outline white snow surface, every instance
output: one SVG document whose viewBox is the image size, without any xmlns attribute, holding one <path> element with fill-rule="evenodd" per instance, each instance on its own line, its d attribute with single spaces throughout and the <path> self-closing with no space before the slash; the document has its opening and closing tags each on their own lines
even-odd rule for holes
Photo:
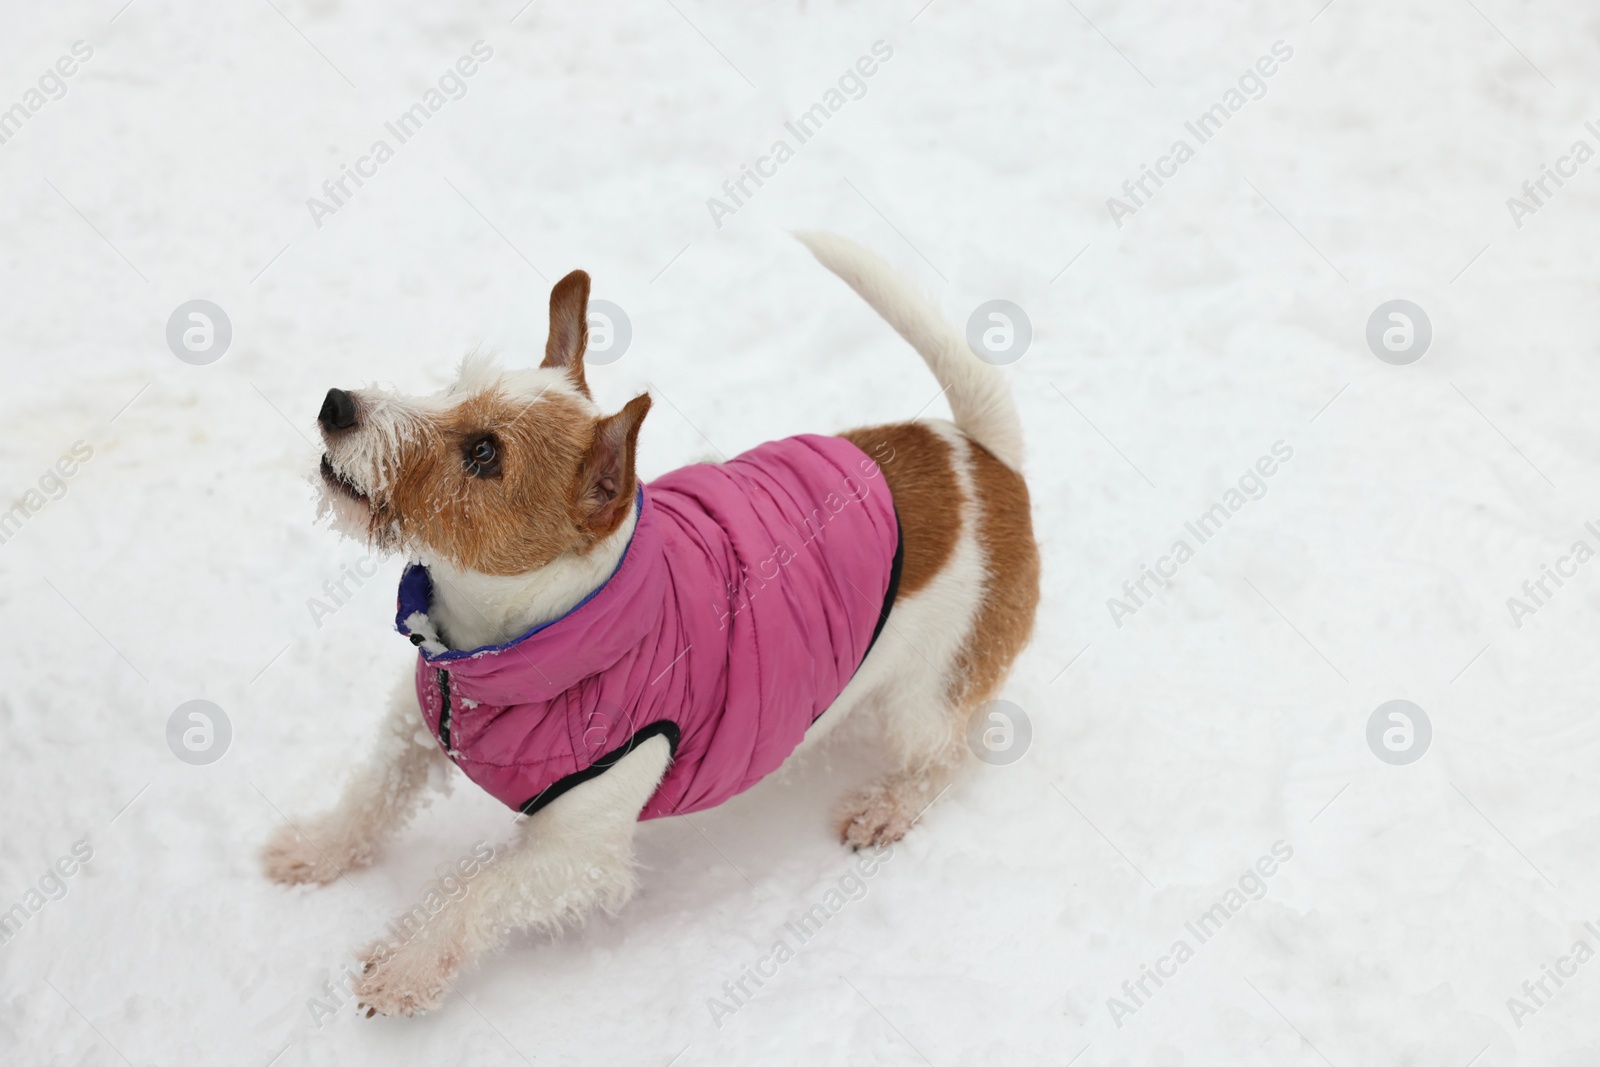
<svg viewBox="0 0 1600 1067">
<path fill-rule="evenodd" d="M 1590 1065 L 1600 1060 L 1600 962 L 1587 961 L 1535 1005 L 1522 988 L 1584 943 L 1600 949 L 1600 762 L 1600 566 L 1584 565 L 1520 620 L 1506 603 L 1600 523 L 1595 160 L 1518 223 L 1505 202 L 1593 133 L 1600 11 L 1572 0 L 1039 3 L 639 0 L 613 4 L 343 0 L 10 2 L 0 12 L 0 109 L 18 101 L 80 39 L 94 54 L 0 149 L 0 482 L 9 508 L 81 440 L 93 456 L 0 547 L 0 905 L 27 915 L 0 949 L 0 1060 L 9 1065 L 653 1064 Z M 982 301 L 1005 297 L 1027 310 L 1033 345 L 1007 371 L 1023 413 L 1045 580 L 1037 634 L 1004 692 L 1032 723 L 1030 750 L 953 787 L 850 902 L 730 1018 L 709 1007 L 851 868 L 830 812 L 879 762 L 859 730 L 713 812 L 641 826 L 642 890 L 628 908 L 554 940 L 528 936 L 458 981 L 459 994 L 422 1019 L 315 1018 L 312 1002 L 446 863 L 509 834 L 508 812 L 466 783 L 422 813 L 378 864 L 322 889 L 286 890 L 262 878 L 256 850 L 278 826 L 329 806 L 415 651 L 392 631 L 395 559 L 318 625 L 307 603 L 366 552 L 313 523 L 314 414 L 330 385 L 436 389 L 475 345 L 528 365 L 542 352 L 549 283 L 578 266 L 632 319 L 632 347 L 589 378 L 607 411 L 651 389 L 640 460 L 646 476 L 776 437 L 946 411 L 917 357 L 787 234 L 802 227 L 846 233 L 891 259 L 960 326 Z M 306 204 L 481 39 L 493 56 L 344 206 L 316 226 Z M 720 228 L 706 205 L 880 40 L 893 57 Z M 1294 455 L 1136 614 L 1114 621 L 1107 605 L 1280 440 Z M 1106 205 L 1281 40 L 1293 57 L 1120 228 Z M 1364 340 L 1369 314 L 1394 297 L 1425 308 L 1434 340 L 1420 363 L 1380 363 Z M 226 309 L 234 340 L 213 365 L 180 363 L 164 340 L 172 309 L 200 297 Z M 1392 698 L 1424 708 L 1434 737 L 1420 761 L 1394 767 L 1367 747 L 1368 716 Z M 233 736 L 221 761 L 193 767 L 167 747 L 168 716 L 195 698 L 224 708 Z M 1293 857 L 1204 945 L 1187 929 L 1279 841 Z M 1109 1003 L 1183 939 L 1195 953 L 1128 1015 Z M 27 895 L 82 840 L 93 857 L 31 915 Z"/>
</svg>

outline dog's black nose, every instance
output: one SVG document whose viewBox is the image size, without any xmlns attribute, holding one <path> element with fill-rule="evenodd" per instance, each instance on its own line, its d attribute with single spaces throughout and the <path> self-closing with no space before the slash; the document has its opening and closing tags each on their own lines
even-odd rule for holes
<svg viewBox="0 0 1600 1067">
<path fill-rule="evenodd" d="M 333 388 L 328 391 L 318 417 L 318 422 L 325 430 L 335 431 L 348 429 L 356 424 L 356 409 L 354 400 L 348 392 L 337 388 Z"/>
</svg>

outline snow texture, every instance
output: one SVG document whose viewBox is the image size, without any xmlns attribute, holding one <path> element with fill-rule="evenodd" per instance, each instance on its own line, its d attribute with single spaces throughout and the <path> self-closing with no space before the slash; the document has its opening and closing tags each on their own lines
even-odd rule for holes
<svg viewBox="0 0 1600 1067">
<path fill-rule="evenodd" d="M 1572 545 L 1600 546 L 1596 236 L 1600 11 L 1572 0 L 1037 3 L 641 0 L 612 4 L 347 0 L 10 2 L 0 19 L 0 147 L 0 480 L 7 509 L 0 555 L 0 910 L 20 906 L 0 951 L 0 1062 L 25 1065 L 674 1064 L 1579 1065 L 1600 1061 L 1600 962 L 1568 960 L 1578 942 L 1600 949 L 1600 719 L 1600 569 Z M 463 978 L 443 1009 L 422 1019 L 362 1019 L 323 991 L 446 864 L 509 835 L 507 812 L 470 787 L 431 805 L 376 865 L 316 891 L 268 884 L 255 856 L 274 829 L 328 807 L 416 652 L 390 629 L 399 568 L 314 524 L 315 414 L 329 385 L 437 388 L 474 345 L 537 361 L 550 282 L 579 266 L 631 320 L 631 347 L 588 376 L 607 411 L 648 387 L 657 399 L 641 440 L 645 475 L 777 437 L 946 411 L 918 357 L 787 234 L 810 227 L 849 235 L 891 259 L 961 329 L 982 302 L 1002 297 L 1026 309 L 1033 342 L 1006 371 L 1022 407 L 1046 584 L 1037 635 L 1004 693 L 1032 723 L 1029 751 L 953 787 L 868 878 L 830 832 L 831 807 L 877 767 L 859 731 L 716 811 L 641 827 L 642 890 L 629 907 L 554 940 L 529 935 Z M 174 308 L 199 298 L 225 309 L 232 345 L 209 366 L 176 359 L 165 335 Z M 1393 298 L 1424 309 L 1433 337 L 1421 361 L 1393 366 L 1368 348 L 1368 317 Z M 205 766 L 174 758 L 168 719 L 188 700 L 214 701 L 232 726 L 225 756 Z M 1368 747 L 1373 710 L 1398 698 L 1424 709 L 1433 735 L 1421 760 L 1395 766 Z M 783 938 L 794 953 L 729 1016 L 726 990 Z M 322 190 L 348 166 L 370 174 L 335 205 Z M 828 921 L 804 943 L 787 926 L 821 902 Z M 770 175 L 733 203 L 722 187 L 758 165 Z M 403 143 L 387 127 L 420 102 L 427 117 Z M 1186 528 L 1219 502 L 1226 517 L 1203 543 Z M 1203 943 L 1188 927 L 1220 902 L 1225 919 Z M 1203 142 L 1187 125 L 1219 103 L 1225 118 Z M 822 103 L 805 143 L 787 127 Z"/>
</svg>

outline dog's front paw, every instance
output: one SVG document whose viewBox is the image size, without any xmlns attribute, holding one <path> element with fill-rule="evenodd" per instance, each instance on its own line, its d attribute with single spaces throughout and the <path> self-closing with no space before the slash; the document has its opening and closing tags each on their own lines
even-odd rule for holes
<svg viewBox="0 0 1600 1067">
<path fill-rule="evenodd" d="M 369 1018 L 375 1014 L 411 1016 L 432 1010 L 440 1005 L 450 988 L 449 981 L 460 968 L 459 954 L 438 949 L 423 942 L 413 941 L 394 950 L 384 943 L 364 951 L 364 970 L 354 986 L 354 993 L 361 1011 Z"/>
<path fill-rule="evenodd" d="M 284 884 L 326 884 L 338 878 L 346 869 L 358 865 L 348 849 L 342 849 L 310 840 L 292 826 L 283 826 L 273 835 L 262 849 L 261 858 L 263 870 L 269 879 Z"/>
<path fill-rule="evenodd" d="M 879 785 L 851 796 L 840 809 L 838 827 L 842 843 L 857 849 L 891 844 L 903 838 L 917 819 L 920 810 L 910 803 L 901 790 Z"/>
</svg>

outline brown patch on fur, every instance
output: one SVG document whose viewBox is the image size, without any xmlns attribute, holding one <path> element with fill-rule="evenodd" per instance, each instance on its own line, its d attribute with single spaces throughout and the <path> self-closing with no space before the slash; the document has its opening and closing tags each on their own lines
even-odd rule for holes
<svg viewBox="0 0 1600 1067">
<path fill-rule="evenodd" d="M 597 422 L 576 398 L 552 389 L 532 404 L 494 389 L 465 398 L 453 408 L 427 419 L 421 432 L 400 446 L 393 485 L 372 499 L 374 532 L 382 533 L 397 524 L 401 541 L 421 542 L 462 567 L 500 576 L 524 573 L 587 541 L 568 504 L 575 499 L 578 477 L 595 441 Z M 486 434 L 496 440 L 500 469 L 488 477 L 474 476 L 466 465 L 466 449 Z"/>
<path fill-rule="evenodd" d="M 898 514 L 905 548 L 898 597 L 908 596 L 922 590 L 949 561 L 959 538 L 964 494 L 954 468 L 955 455 L 949 443 L 925 424 L 910 422 L 862 428 L 840 434 L 872 458 L 882 470 Z"/>
<path fill-rule="evenodd" d="M 591 444 L 572 482 L 569 507 L 573 520 L 586 539 L 581 551 L 610 535 L 621 525 L 638 492 L 635 465 L 637 440 L 642 422 L 652 403 L 650 394 L 639 394 L 618 412 L 595 422 Z"/>
<path fill-rule="evenodd" d="M 1039 596 L 1040 560 L 1032 529 L 1030 499 L 1025 480 L 979 444 L 969 441 L 968 454 L 979 507 L 976 536 L 984 556 L 987 580 L 982 601 L 971 632 L 957 659 L 950 695 L 957 708 L 969 709 L 995 696 L 1014 661 L 1031 636 Z"/>
</svg>

